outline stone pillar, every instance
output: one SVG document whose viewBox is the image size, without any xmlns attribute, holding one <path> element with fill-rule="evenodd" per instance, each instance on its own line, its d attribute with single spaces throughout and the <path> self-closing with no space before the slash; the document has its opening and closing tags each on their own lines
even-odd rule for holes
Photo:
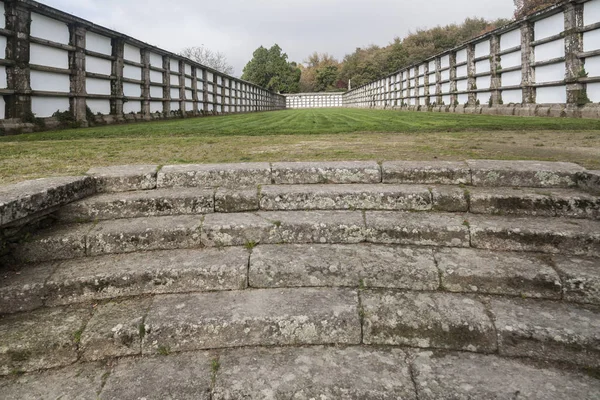
<svg viewBox="0 0 600 400">
<path fill-rule="evenodd" d="M 450 82 L 451 102 L 450 106 L 456 106 L 458 101 L 457 89 L 456 70 L 456 52 L 452 51 L 449 55 L 449 60 L 450 68 L 449 72 Z"/>
<path fill-rule="evenodd" d="M 436 105 L 439 106 L 442 104 L 443 98 L 441 93 L 442 89 L 441 80 L 441 60 L 440 56 L 435 58 L 436 72 Z"/>
<path fill-rule="evenodd" d="M 31 15 L 30 11 L 17 1 L 5 2 L 6 28 L 14 34 L 7 38 L 6 59 L 12 61 L 12 65 L 7 65 L 6 69 L 7 79 L 7 88 L 15 93 L 5 97 L 6 101 L 6 118 L 18 118 L 22 120 L 28 120 L 32 119 L 30 75 L 30 35 Z"/>
<path fill-rule="evenodd" d="M 213 71 L 213 114 L 218 114 L 218 107 L 220 104 L 218 101 L 218 97 L 220 92 L 218 84 L 218 78 L 217 74 Z M 223 110 L 221 106 L 221 114 Z"/>
<path fill-rule="evenodd" d="M 70 39 L 70 45 L 76 49 L 69 52 L 69 66 L 71 71 L 70 80 L 70 91 L 72 96 L 70 99 L 70 109 L 76 121 L 86 127 L 88 123 L 86 109 L 86 70 L 85 59 L 86 37 L 86 28 L 75 24 L 69 25 Z"/>
<path fill-rule="evenodd" d="M 415 79 L 415 90 L 414 88 L 415 94 L 415 104 L 417 107 L 421 105 L 420 99 L 420 95 L 418 95 L 420 79 L 419 78 L 419 68 L 417 65 L 414 69 Z"/>
<path fill-rule="evenodd" d="M 124 48 L 125 42 L 121 39 L 112 39 L 112 55 L 114 59 L 112 63 L 112 75 L 116 78 L 111 81 L 111 95 L 110 106 L 111 114 L 114 115 L 117 121 L 123 119 L 123 99 L 124 95 L 123 90 L 123 82 L 124 56 Z"/>
<path fill-rule="evenodd" d="M 206 69 L 202 70 L 203 90 L 203 113 L 206 114 L 208 113 L 208 95 L 209 97 L 207 82 L 207 73 Z"/>
<path fill-rule="evenodd" d="M 534 48 L 531 44 L 534 40 L 534 26 L 532 22 L 526 21 L 521 26 L 521 34 L 522 78 L 523 104 L 536 104 L 536 93 L 535 88 L 533 85 L 535 80 L 534 73 L 534 69 L 532 65 L 534 61 Z"/>
<path fill-rule="evenodd" d="M 150 109 L 151 111 L 150 103 L 151 99 L 150 90 L 150 52 L 148 49 L 144 49 L 141 51 L 142 65 L 143 63 L 142 72 L 142 95 L 143 99 L 142 104 L 142 114 L 145 119 L 150 119 L 151 115 Z"/>
<path fill-rule="evenodd" d="M 430 102 L 429 98 L 430 94 L 429 85 L 430 85 L 429 78 L 429 72 L 430 74 L 429 67 L 429 61 L 427 61 L 426 63 L 425 61 L 424 72 L 424 87 L 425 105 L 429 106 Z"/>
<path fill-rule="evenodd" d="M 170 89 L 171 89 L 170 82 L 170 60 L 168 56 L 163 56 L 163 113 L 165 117 L 170 117 L 170 110 L 171 112 L 170 105 L 171 100 Z"/>
<path fill-rule="evenodd" d="M 490 61 L 491 79 L 491 83 L 490 87 L 491 91 L 492 105 L 496 106 L 501 103 L 501 75 L 500 70 L 501 66 L 500 61 L 500 36 L 496 35 L 492 35 L 490 39 Z"/>
<path fill-rule="evenodd" d="M 476 71 L 475 64 L 475 44 L 467 44 L 467 76 L 468 82 L 467 84 L 469 92 L 468 95 L 468 104 L 471 106 L 475 106 L 477 101 L 477 93 L 473 91 L 476 89 L 476 80 L 475 75 Z"/>
<path fill-rule="evenodd" d="M 574 107 L 585 105 L 589 100 L 587 96 L 585 84 L 579 82 L 578 79 L 583 76 L 584 65 L 582 61 L 577 55 L 583 51 L 583 34 L 580 30 L 583 26 L 583 4 L 576 4 L 570 3 L 565 5 L 564 17 L 565 19 L 565 57 L 566 71 L 565 78 L 567 89 L 567 106 Z"/>
<path fill-rule="evenodd" d="M 179 68 L 179 103 L 182 117 L 186 117 L 186 96 L 185 79 L 186 81 L 185 72 L 185 63 L 182 59 L 178 62 Z"/>
<path fill-rule="evenodd" d="M 193 109 L 193 113 L 196 117 L 199 113 L 199 108 L 198 101 L 199 103 L 198 88 L 198 83 L 197 76 L 198 78 L 197 71 L 198 73 L 197 67 L 193 66 L 192 67 L 192 91 Z"/>
</svg>

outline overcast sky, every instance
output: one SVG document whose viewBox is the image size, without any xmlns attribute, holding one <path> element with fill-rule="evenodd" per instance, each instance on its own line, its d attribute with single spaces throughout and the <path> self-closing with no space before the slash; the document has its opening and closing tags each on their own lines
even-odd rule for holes
<svg viewBox="0 0 600 400">
<path fill-rule="evenodd" d="M 269 47 L 275 43 L 279 44 L 289 56 L 290 61 L 302 62 L 314 51 L 330 53 L 339 59 L 358 48 L 371 44 L 386 45 L 397 36 L 403 37 L 411 30 L 459 22 L 472 15 L 489 19 L 508 18 L 513 14 L 513 0 L 296 0 L 210 0 L 41 0 L 40 2 L 170 51 L 177 52 L 186 46 L 202 45 L 225 54 L 228 60 L 234 67 L 236 76 L 241 75 L 243 67 L 251 59 L 253 51 L 261 45 Z"/>
</svg>

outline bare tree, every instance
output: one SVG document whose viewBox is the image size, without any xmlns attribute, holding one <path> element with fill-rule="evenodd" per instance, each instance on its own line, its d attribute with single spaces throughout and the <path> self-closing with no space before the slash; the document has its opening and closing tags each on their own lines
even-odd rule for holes
<svg viewBox="0 0 600 400">
<path fill-rule="evenodd" d="M 188 58 L 201 64 L 226 74 L 231 75 L 233 74 L 234 70 L 233 66 L 229 64 L 225 55 L 220 52 L 215 52 L 201 45 L 202 46 L 196 46 L 184 48 L 178 55 Z"/>
</svg>

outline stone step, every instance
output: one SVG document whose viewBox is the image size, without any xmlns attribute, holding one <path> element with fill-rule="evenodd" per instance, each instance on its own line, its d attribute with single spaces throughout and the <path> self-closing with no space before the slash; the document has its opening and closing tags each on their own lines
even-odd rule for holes
<svg viewBox="0 0 600 400">
<path fill-rule="evenodd" d="M 155 251 L 101 256 L 18 266 L 17 268 L 0 270 L 0 314 L 23 312 L 44 306 L 55 306 L 150 294 L 194 292 L 244 289 L 247 285 L 247 275 L 249 251 L 239 246 L 221 249 L 214 248 Z"/>
<path fill-rule="evenodd" d="M 160 354 L 164 355 L 174 352 L 255 346 L 323 345 L 347 345 L 358 344 L 467 351 L 477 353 L 499 353 L 505 356 L 564 362 L 592 369 L 600 369 L 600 311 L 598 307 L 559 303 L 555 301 L 494 297 L 477 297 L 461 294 L 399 291 L 387 289 L 311 288 L 286 288 L 144 296 L 87 306 L 44 308 L 32 312 L 7 315 L 0 318 L 0 336 L 4 339 L 0 351 L 0 375 L 7 375 L 16 371 L 31 371 L 69 365 L 79 358 L 89 362 L 126 356 Z"/>
<path fill-rule="evenodd" d="M 487 216 L 480 215 L 428 212 L 417 213 L 394 211 L 273 211 L 252 213 L 215 213 L 204 216 L 179 216 L 138 218 L 104 221 L 96 223 L 61 225 L 39 232 L 14 250 L 13 254 L 18 262 L 36 262 L 141 251 L 246 245 L 251 248 L 257 244 L 300 243 L 334 244 L 367 242 L 371 243 L 455 247 L 471 247 L 494 250 L 560 253 L 600 258 L 600 221 L 556 218 Z"/>
<path fill-rule="evenodd" d="M 469 202 L 469 212 L 477 214 L 483 214 L 535 216 L 600 219 L 600 198 L 581 191 L 570 189 L 545 189 L 523 188 L 486 188 L 472 187 L 466 191 Z"/>
<path fill-rule="evenodd" d="M 257 245 L 251 253 L 244 247 L 232 247 L 157 251 L 101 256 L 18 266 L 0 271 L 0 315 L 32 310 L 44 306 L 56 306 L 150 294 L 170 294 L 243 289 L 249 286 L 255 288 L 330 287 L 402 289 L 416 291 L 439 291 L 539 298 L 600 305 L 600 259 L 513 252 L 496 252 L 474 249 L 410 247 L 395 245 L 283 245 Z"/>
<path fill-rule="evenodd" d="M 596 257 L 600 257 L 600 221 L 559 218 L 551 219 L 543 218 L 471 215 L 467 216 L 472 247 L 494 250 L 511 251 L 534 251 L 548 253 L 557 253 Z"/>
<path fill-rule="evenodd" d="M 215 209 L 215 194 L 214 189 L 182 188 L 177 190 L 171 189 L 166 189 L 110 193 L 87 198 L 78 202 L 67 205 L 56 213 L 57 218 L 64 223 L 87 222 L 115 219 L 160 216 L 190 215 L 212 213 Z"/>
<path fill-rule="evenodd" d="M 467 398 L 476 399 L 533 399 L 596 400 L 600 395 L 600 381 L 582 373 L 495 356 L 449 352 L 407 352 L 400 349 L 372 348 L 365 346 L 335 347 L 313 346 L 309 347 L 228 349 L 217 352 L 204 351 L 158 356 L 121 358 L 110 365 L 99 363 L 81 363 L 61 369 L 0 379 L 0 388 L 6 400 L 50 398 L 113 399 L 169 398 L 188 399 L 259 399 L 267 397 L 275 399 L 349 398 L 356 399 L 419 399 L 430 400 Z"/>
<path fill-rule="evenodd" d="M 378 289 L 362 291 L 360 295 L 363 324 L 363 343 L 371 345 L 390 345 L 457 350 L 482 353 L 498 352 L 503 355 L 566 362 L 596 369 L 600 367 L 600 311 L 598 307 L 559 303 L 549 300 L 536 300 L 512 298 L 478 297 L 445 293 L 430 293 L 408 292 Z"/>
<path fill-rule="evenodd" d="M 600 198 L 584 192 L 572 189 L 500 188 L 473 187 L 465 188 L 447 185 L 391 184 L 304 184 L 300 185 L 264 185 L 258 188 L 229 189 L 225 188 L 213 189 L 192 188 L 164 189 L 104 194 L 82 200 L 64 207 L 56 213 L 57 218 L 65 223 L 139 217 L 205 214 L 216 212 L 332 210 L 426 211 L 465 212 L 484 214 L 581 218 L 600 219 Z"/>
</svg>

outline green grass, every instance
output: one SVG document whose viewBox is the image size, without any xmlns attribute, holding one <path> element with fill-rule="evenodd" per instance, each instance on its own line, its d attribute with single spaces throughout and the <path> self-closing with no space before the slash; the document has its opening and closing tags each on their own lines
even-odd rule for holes
<svg viewBox="0 0 600 400">
<path fill-rule="evenodd" d="M 589 168 L 600 169 L 600 120 L 547 118 L 531 118 L 351 109 L 320 109 L 316 110 L 297 110 L 128 124 L 0 137 L 0 184 L 47 176 L 84 174 L 90 167 L 126 164 L 158 164 L 245 162 L 258 161 L 361 160 L 462 160 L 471 158 L 508 159 L 532 159 L 576 162 Z"/>
<path fill-rule="evenodd" d="M 486 131 L 543 130 L 600 130 L 600 120 L 589 120 L 558 118 L 486 116 L 482 115 L 461 115 L 446 113 L 402 112 L 386 110 L 344 109 L 311 109 L 309 110 L 292 110 L 234 115 L 223 117 L 192 118 L 181 120 L 159 121 L 56 131 L 0 138 L 0 142 L 89 139 L 110 138 L 141 138 L 201 136 L 210 137 L 237 136 L 293 135 L 300 134 L 304 135 L 367 132 L 400 132 L 404 133 Z"/>
</svg>

